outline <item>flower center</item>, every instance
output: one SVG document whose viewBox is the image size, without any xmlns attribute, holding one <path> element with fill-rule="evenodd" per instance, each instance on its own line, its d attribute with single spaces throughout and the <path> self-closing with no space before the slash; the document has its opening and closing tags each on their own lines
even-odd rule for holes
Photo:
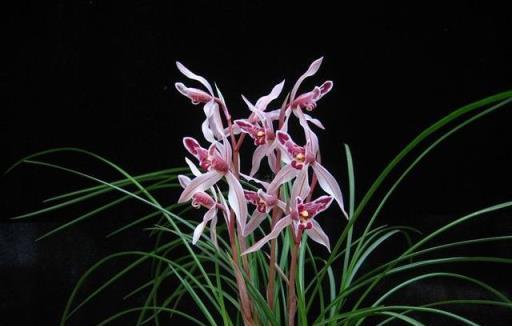
<svg viewBox="0 0 512 326">
<path fill-rule="evenodd" d="M 266 211 L 267 206 L 266 205 L 265 201 L 264 201 L 261 199 L 260 198 L 257 204 L 257 210 L 262 213 L 265 213 Z"/>
<path fill-rule="evenodd" d="M 302 153 L 298 153 L 295 157 L 296 160 L 300 162 L 304 162 L 305 160 L 305 155 Z"/>
<path fill-rule="evenodd" d="M 256 133 L 255 141 L 256 145 L 261 145 L 265 144 L 265 132 L 262 130 L 258 130 Z"/>
<path fill-rule="evenodd" d="M 306 210 L 302 210 L 301 212 L 300 210 L 299 217 L 300 221 L 303 222 L 307 221 L 309 218 L 309 212 Z"/>
</svg>

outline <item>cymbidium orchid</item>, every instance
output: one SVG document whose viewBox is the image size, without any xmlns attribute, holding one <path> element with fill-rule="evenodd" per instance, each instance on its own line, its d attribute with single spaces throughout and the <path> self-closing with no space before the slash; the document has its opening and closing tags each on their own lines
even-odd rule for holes
<svg viewBox="0 0 512 326">
<path fill-rule="evenodd" d="M 193 138 L 189 137 L 185 137 L 183 141 L 185 148 L 193 155 L 197 158 L 202 169 L 208 172 L 197 176 L 186 186 L 178 200 L 179 203 L 185 202 L 191 199 L 196 192 L 203 192 L 214 185 L 224 177 L 229 187 L 228 200 L 230 205 L 233 210 L 240 225 L 244 229 L 247 217 L 247 204 L 242 187 L 239 181 L 232 171 L 232 151 L 229 143 L 225 138 L 222 144 L 218 142 L 211 144 L 207 151 Z"/>
<path fill-rule="evenodd" d="M 210 237 L 215 246 L 218 247 L 216 228 L 218 216 L 218 211 L 221 210 L 225 220 L 228 221 L 229 217 L 225 203 L 220 203 L 216 200 L 217 196 L 214 189 L 213 194 L 215 199 L 206 192 L 197 192 L 193 194 L 191 204 L 193 207 L 198 209 L 202 207 L 207 209 L 207 210 L 203 217 L 202 222 L 198 224 L 194 231 L 191 243 L 196 244 L 203 232 L 207 224 L 210 223 Z M 190 184 L 191 180 L 187 176 L 179 175 L 178 177 L 180 185 L 185 189 Z"/>
<path fill-rule="evenodd" d="M 253 232 L 262 222 L 270 211 L 275 207 L 277 207 L 283 211 L 286 211 L 286 203 L 279 199 L 278 191 L 281 184 L 292 178 L 295 175 L 291 174 L 285 175 L 281 174 L 282 177 L 274 179 L 272 183 L 267 183 L 248 176 L 243 176 L 247 179 L 259 183 L 264 189 L 259 189 L 256 191 L 245 191 L 245 196 L 249 203 L 253 204 L 256 208 L 251 216 L 249 221 L 243 231 L 244 236 Z"/>
<path fill-rule="evenodd" d="M 307 143 L 304 147 L 298 145 L 293 141 L 288 133 L 281 131 L 277 131 L 277 138 L 282 150 L 283 161 L 285 162 L 295 169 L 300 170 L 307 170 L 308 166 L 311 166 L 321 188 L 335 199 L 346 218 L 349 218 L 345 211 L 341 190 L 339 185 L 333 175 L 322 165 L 318 162 L 317 158 L 318 144 L 316 143 L 316 139 L 309 139 Z"/>
<path fill-rule="evenodd" d="M 295 240 L 299 243 L 303 231 L 314 241 L 323 245 L 330 251 L 330 243 L 328 237 L 318 223 L 313 218 L 328 208 L 333 201 L 333 197 L 329 196 L 322 196 L 312 201 L 306 201 L 306 197 L 308 196 L 310 189 L 308 182 L 307 170 L 300 172 L 295 181 L 291 191 L 288 214 L 279 220 L 275 225 L 271 232 L 257 242 L 243 253 L 246 254 L 259 250 L 264 244 L 271 240 L 276 238 L 287 226 L 292 225 L 292 229 L 294 233 Z"/>
<path fill-rule="evenodd" d="M 191 71 L 180 62 L 176 62 L 176 65 L 180 72 L 188 78 L 199 82 L 206 88 L 208 92 L 199 89 L 186 87 L 183 83 L 179 82 L 175 83 L 176 89 L 182 94 L 191 100 L 192 104 L 196 105 L 201 103 L 205 104 L 203 108 L 206 118 L 202 124 L 202 131 L 205 139 L 211 143 L 221 139 L 224 135 L 222 126 L 222 122 L 219 110 L 219 106 L 217 102 L 219 99 L 215 97 L 211 84 L 203 77 L 196 74 Z"/>
<path fill-rule="evenodd" d="M 294 297 L 293 284 L 297 260 L 297 249 L 304 233 L 310 238 L 330 250 L 329 238 L 314 217 L 326 210 L 334 199 L 345 214 L 340 186 L 319 160 L 320 151 L 317 134 L 311 129 L 310 123 L 324 130 L 322 123 L 302 110 L 314 110 L 319 100 L 333 88 L 333 82 L 327 81 L 308 92 L 297 95 L 299 88 L 304 80 L 317 72 L 322 62 L 322 57 L 312 63 L 307 71 L 299 78 L 279 109 L 266 111 L 270 103 L 278 98 L 282 92 L 284 81 L 274 86 L 269 94 L 260 98 L 253 104 L 245 96 L 241 97 L 251 112 L 248 116 L 232 121 L 231 115 L 220 91 L 215 84 L 215 91 L 206 79 L 193 73 L 178 62 L 177 67 L 185 76 L 202 84 L 207 91 L 187 87 L 181 83 L 176 83 L 177 90 L 190 99 L 193 104 L 204 104 L 206 119 L 202 125 L 202 134 L 210 144 L 206 149 L 193 137 L 184 137 L 183 142 L 186 150 L 196 158 L 198 166 L 189 159 L 185 159 L 194 177 L 192 180 L 180 175 L 180 182 L 184 188 L 178 201 L 182 203 L 192 200 L 192 207 L 203 207 L 207 209 L 202 220 L 195 229 L 192 239 L 196 243 L 209 222 L 212 241 L 217 245 L 216 223 L 218 214 L 221 210 L 227 223 L 234 268 L 241 303 L 242 315 L 246 324 L 252 324 L 253 317 L 245 283 L 241 272 L 242 268 L 249 275 L 248 257 L 243 257 L 240 265 L 239 250 L 246 254 L 259 250 L 269 240 L 273 249 L 276 237 L 289 225 L 295 240 L 291 262 L 289 295 Z M 241 173 L 239 150 L 247 134 L 252 139 L 255 146 L 248 175 Z M 306 138 L 306 146 L 298 146 L 287 132 L 291 113 L 297 118 Z M 250 236 L 260 225 L 264 229 L 263 221 L 269 216 L 271 231 L 251 246 L 246 242 L 253 240 Z M 259 171 L 263 157 L 267 158 L 273 177 L 269 183 L 253 176 Z M 276 261 L 275 254 L 270 254 L 269 285 L 267 297 L 271 306 Z M 228 187 L 228 204 L 223 201 L 220 180 L 225 180 Z M 311 201 L 317 182 L 322 190 L 328 193 Z M 257 183 L 256 189 L 243 189 L 239 177 L 250 183 Z M 248 222 L 247 203 L 255 206 Z M 291 194 L 287 200 L 282 197 L 288 187 Z M 313 180 L 309 182 L 309 166 L 313 171 Z M 290 300 L 289 313 L 294 314 L 293 304 Z"/>
<path fill-rule="evenodd" d="M 248 119 L 241 119 L 234 121 L 239 130 L 247 134 L 254 140 L 254 144 L 257 146 L 253 154 L 250 175 L 253 176 L 259 169 L 263 157 L 267 156 L 269 166 L 273 172 L 276 172 L 276 155 L 274 150 L 276 146 L 275 139 L 275 133 L 273 125 L 273 121 L 279 119 L 279 109 L 270 112 L 266 112 L 267 106 L 280 95 L 284 84 L 284 80 L 280 84 L 276 85 L 268 95 L 261 97 L 254 106 L 248 99 L 243 96 L 242 97 L 251 112 L 251 114 Z"/>
</svg>

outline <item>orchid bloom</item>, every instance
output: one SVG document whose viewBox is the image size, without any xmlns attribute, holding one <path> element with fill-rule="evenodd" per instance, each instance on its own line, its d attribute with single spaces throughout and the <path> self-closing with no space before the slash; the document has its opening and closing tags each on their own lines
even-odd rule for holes
<svg viewBox="0 0 512 326">
<path fill-rule="evenodd" d="M 211 187 L 224 177 L 229 187 L 228 197 L 228 201 L 236 216 L 238 222 L 243 229 L 245 227 L 247 216 L 247 204 L 242 187 L 240 183 L 231 171 L 232 153 L 231 147 L 228 141 L 223 141 L 222 144 L 218 142 L 211 144 L 207 151 L 194 138 L 188 137 L 184 137 L 183 142 L 185 147 L 199 162 L 202 169 L 208 172 L 198 175 L 196 170 L 196 177 L 186 186 L 178 200 L 179 204 L 185 202 L 193 198 L 194 194 L 199 192 L 203 192 Z M 191 164 L 187 161 L 190 167 Z"/>
<path fill-rule="evenodd" d="M 345 212 L 341 189 L 334 176 L 317 161 L 318 144 L 316 139 L 309 139 L 307 143 L 304 147 L 298 145 L 293 141 L 288 133 L 279 130 L 276 135 L 283 154 L 282 157 L 283 161 L 295 169 L 300 170 L 306 169 L 311 166 L 318 180 L 319 186 L 336 200 L 344 215 L 348 218 L 347 212 Z"/>
<path fill-rule="evenodd" d="M 310 189 L 308 183 L 307 174 L 304 170 L 296 179 L 292 188 L 291 198 L 295 198 L 291 202 L 289 214 L 280 219 L 275 225 L 271 232 L 245 251 L 243 254 L 247 254 L 258 250 L 266 243 L 271 240 L 276 238 L 287 226 L 292 225 L 295 237 L 299 242 L 302 232 L 305 232 L 312 240 L 325 246 L 330 252 L 330 244 L 329 239 L 319 224 L 314 219 L 314 217 L 328 208 L 334 199 L 330 196 L 322 196 L 310 202 L 305 202 L 303 198 L 305 198 Z"/>
<path fill-rule="evenodd" d="M 224 137 L 222 132 L 223 128 L 222 120 L 220 116 L 219 107 L 211 84 L 203 77 L 196 74 L 191 71 L 180 62 L 176 62 L 176 65 L 179 71 L 188 78 L 199 82 L 206 88 L 208 92 L 199 89 L 186 87 L 183 83 L 179 82 L 175 83 L 176 89 L 182 94 L 191 100 L 192 104 L 196 105 L 201 103 L 205 104 L 203 110 L 205 114 L 206 118 L 202 124 L 202 131 L 205 139 L 212 143 Z M 217 88 L 220 98 L 221 96 Z"/>
<path fill-rule="evenodd" d="M 193 194 L 191 205 L 195 208 L 199 209 L 201 207 L 207 208 L 207 210 L 203 217 L 202 222 L 198 224 L 194 231 L 192 239 L 192 244 L 196 244 L 203 232 L 207 224 L 210 223 L 210 237 L 215 246 L 218 247 L 216 229 L 218 212 L 219 208 L 222 212 L 226 221 L 228 221 L 229 217 L 227 213 L 226 205 L 220 203 L 215 200 L 206 192 L 197 192 Z M 191 180 L 187 176 L 179 175 L 178 177 L 180 185 L 185 189 L 190 184 Z M 215 192 L 213 192 L 214 196 Z"/>
<path fill-rule="evenodd" d="M 259 183 L 265 190 L 261 189 L 261 188 L 256 191 L 244 191 L 245 197 L 249 203 L 253 204 L 256 207 L 249 221 L 243 231 L 243 235 L 246 236 L 254 231 L 258 227 L 273 208 L 277 206 L 284 212 L 286 211 L 286 204 L 280 200 L 278 194 L 279 186 L 283 183 L 291 179 L 296 174 L 286 173 L 282 173 L 270 183 L 264 182 L 246 175 L 241 175 L 249 180 Z"/>
<path fill-rule="evenodd" d="M 259 169 L 263 157 L 267 157 L 269 166 L 273 172 L 276 172 L 276 156 L 274 151 L 276 147 L 273 120 L 279 119 L 279 110 L 275 110 L 270 112 L 265 112 L 268 104 L 279 96 L 284 84 L 284 80 L 281 83 L 275 86 L 269 94 L 260 98 L 254 105 L 242 95 L 243 99 L 252 113 L 248 119 L 243 119 L 235 120 L 235 124 L 241 132 L 248 134 L 253 140 L 257 147 L 253 154 L 250 175 L 253 176 Z"/>
<path fill-rule="evenodd" d="M 276 147 L 274 130 L 271 121 L 265 120 L 263 126 L 257 123 L 252 123 L 248 120 L 243 119 L 239 120 L 235 120 L 235 124 L 239 127 L 242 132 L 246 133 L 254 140 L 254 144 L 257 146 L 253 153 L 250 175 L 253 176 L 259 169 L 261 164 L 261 160 L 266 156 L 268 160 L 268 163 L 272 171 L 276 172 L 276 156 L 274 151 Z"/>
<path fill-rule="evenodd" d="M 298 96 L 297 95 L 299 88 L 305 79 L 312 76 L 316 74 L 320 67 L 324 58 L 322 57 L 313 62 L 308 69 L 303 75 L 299 77 L 292 90 L 290 98 L 290 107 L 293 109 L 306 108 L 309 112 L 316 108 L 316 102 L 319 100 L 332 89 L 333 85 L 333 81 L 326 81 L 320 86 L 315 86 L 313 90 L 302 94 Z"/>
</svg>

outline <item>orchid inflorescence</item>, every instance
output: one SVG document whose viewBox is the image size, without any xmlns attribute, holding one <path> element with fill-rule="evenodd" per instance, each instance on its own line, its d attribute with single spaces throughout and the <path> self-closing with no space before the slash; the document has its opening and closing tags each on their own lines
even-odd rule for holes
<svg viewBox="0 0 512 326">
<path fill-rule="evenodd" d="M 300 94 L 299 89 L 305 79 L 316 74 L 322 64 L 322 57 L 312 63 L 307 70 L 297 81 L 281 106 L 271 110 L 272 102 L 281 95 L 285 80 L 274 86 L 269 94 L 258 99 L 254 104 L 242 94 L 242 98 L 249 110 L 249 118 L 233 120 L 223 97 L 216 84 L 214 89 L 206 79 L 194 73 L 177 61 L 177 67 L 185 76 L 202 84 L 203 89 L 187 87 L 181 81 L 175 84 L 177 90 L 192 101 L 194 105 L 202 104 L 205 117 L 201 127 L 205 142 L 201 142 L 191 137 L 184 137 L 183 143 L 187 151 L 196 159 L 197 165 L 188 158 L 184 158 L 194 178 L 179 176 L 180 184 L 184 189 L 178 201 L 182 203 L 192 200 L 192 207 L 207 209 L 202 221 L 195 229 L 192 240 L 195 245 L 209 222 L 211 239 L 218 247 L 216 231 L 217 215 L 221 212 L 227 224 L 231 242 L 236 241 L 233 233 L 238 232 L 238 241 L 243 255 L 259 250 L 269 241 L 274 241 L 288 225 L 294 236 L 295 244 L 299 246 L 304 233 L 314 241 L 324 246 L 330 251 L 329 238 L 315 218 L 335 201 L 346 218 L 340 186 L 330 172 L 321 164 L 319 142 L 313 128 L 325 129 L 321 122 L 307 113 L 315 110 L 318 101 L 332 89 L 333 81 L 327 81 L 307 92 Z M 251 138 L 255 146 L 250 167 L 247 172 L 240 169 L 240 148 L 247 135 Z M 253 232 L 271 215 L 271 231 L 251 246 L 247 247 L 246 238 Z M 304 132 L 305 143 L 302 147 L 294 141 L 287 131 L 292 112 Z M 256 177 L 265 158 L 274 178 L 268 183 Z M 228 184 L 228 197 L 226 202 L 218 184 L 222 179 Z M 311 199 L 317 184 L 327 195 Z M 252 184 L 257 190 L 244 189 L 243 184 Z M 255 207 L 252 214 L 248 214 L 248 203 Z M 238 247 L 232 243 L 233 250 Z"/>
<path fill-rule="evenodd" d="M 273 208 L 279 209 L 285 216 L 278 221 L 270 233 L 244 252 L 249 253 L 261 248 L 268 241 L 277 237 L 286 226 L 291 225 L 298 241 L 303 230 L 311 239 L 329 248 L 329 239 L 314 217 L 328 207 L 334 199 L 346 217 L 340 187 L 333 176 L 319 162 L 319 149 L 318 138 L 312 129 L 311 125 L 324 129 L 322 123 L 305 112 L 314 110 L 319 100 L 333 88 L 333 81 L 327 81 L 308 92 L 297 95 L 303 81 L 317 72 L 322 62 L 322 57 L 312 63 L 309 68 L 296 82 L 289 96 L 280 108 L 273 110 L 267 110 L 272 101 L 278 98 L 284 86 L 284 81 L 276 85 L 269 94 L 260 98 L 253 105 L 245 96 L 241 95 L 251 113 L 247 119 L 239 119 L 231 123 L 231 116 L 221 93 L 217 87 L 215 93 L 210 83 L 204 78 L 193 73 L 178 61 L 176 66 L 185 76 L 202 84 L 206 90 L 188 87 L 180 82 L 175 84 L 178 91 L 190 99 L 194 105 L 203 104 L 203 109 L 206 117 L 202 125 L 202 130 L 205 140 L 210 144 L 208 148 L 202 147 L 198 141 L 191 137 L 184 137 L 183 142 L 188 152 L 198 160 L 199 168 L 188 158 L 185 159 L 195 178 L 191 180 L 183 176 L 179 177 L 184 190 L 179 199 L 180 203 L 191 200 L 194 207 L 202 206 L 208 209 L 202 222 L 197 227 L 193 238 L 194 244 L 198 239 L 207 222 L 212 221 L 212 241 L 216 241 L 215 225 L 218 211 L 222 211 L 227 222 L 230 218 L 229 209 L 233 211 L 240 230 L 244 238 L 258 227 Z M 248 175 L 242 173 L 237 165 L 240 145 L 243 138 L 242 134 L 247 134 L 254 142 L 255 148 L 252 159 L 252 165 Z M 298 146 L 287 132 L 289 119 L 292 112 L 297 118 L 305 134 L 306 142 L 304 146 Z M 254 177 L 260 168 L 261 162 L 266 156 L 269 167 L 275 174 L 274 178 L 270 183 L 259 180 Z M 313 177 L 328 195 L 311 201 L 312 189 L 309 182 L 309 166 L 313 171 Z M 288 201 L 284 202 L 279 193 L 280 186 L 293 180 L 291 192 Z M 222 194 L 216 185 L 223 177 L 229 186 L 228 205 L 226 205 Z M 240 177 L 248 181 L 256 183 L 260 188 L 256 191 L 245 190 L 240 182 Z M 248 221 L 248 202 L 256 207 Z M 223 113 L 229 127 L 225 127 L 220 113 Z M 279 127 L 275 131 L 274 124 L 277 120 Z"/>
</svg>

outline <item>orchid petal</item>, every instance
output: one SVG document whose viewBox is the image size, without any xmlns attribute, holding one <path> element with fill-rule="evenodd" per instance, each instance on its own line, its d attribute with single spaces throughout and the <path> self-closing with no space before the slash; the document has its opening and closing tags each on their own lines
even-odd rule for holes
<svg viewBox="0 0 512 326">
<path fill-rule="evenodd" d="M 223 141 L 221 151 L 222 158 L 227 162 L 231 162 L 232 160 L 232 149 L 229 141 L 225 138 L 223 138 Z"/>
<path fill-rule="evenodd" d="M 210 223 L 210 237 L 214 245 L 217 249 L 219 248 L 217 238 L 216 228 L 218 217 L 217 219 L 217 215 L 215 215 L 212 219 Z"/>
<path fill-rule="evenodd" d="M 195 164 L 189 159 L 190 158 L 185 157 L 185 160 L 191 171 L 193 175 L 197 177 L 201 175 L 203 175 L 202 174 Z M 190 180 L 189 178 L 189 182 L 190 184 Z"/>
<path fill-rule="evenodd" d="M 285 113 L 285 117 L 283 123 L 283 124 L 280 130 L 284 132 L 287 132 L 288 130 L 288 124 L 291 113 L 290 110 L 286 110 Z"/>
<path fill-rule="evenodd" d="M 278 208 L 279 207 L 283 212 L 286 212 L 287 208 L 287 207 L 286 203 L 280 200 L 278 200 L 276 204 Z"/>
<path fill-rule="evenodd" d="M 240 183 L 230 171 L 226 175 L 226 179 L 229 186 L 228 201 L 235 214 L 240 225 L 243 230 L 245 227 L 246 221 L 248 213 L 247 210 L 247 202 L 244 195 L 243 189 Z"/>
<path fill-rule="evenodd" d="M 308 169 L 302 169 L 295 180 L 293 184 L 290 196 L 290 198 L 297 198 L 295 197 L 305 198 L 309 193 L 310 189 L 308 177 Z"/>
<path fill-rule="evenodd" d="M 211 220 L 216 217 L 217 213 L 217 208 L 213 207 L 206 212 L 203 218 L 203 221 L 195 228 L 192 241 L 193 244 L 197 244 L 196 243 L 202 234 L 207 223 Z"/>
<path fill-rule="evenodd" d="M 265 145 L 259 145 L 261 146 L 257 146 L 253 153 L 252 160 L 252 165 L 250 173 L 250 176 L 254 176 L 254 174 L 258 171 L 260 167 L 261 161 L 266 154 L 267 150 L 267 146 Z"/>
<path fill-rule="evenodd" d="M 228 205 L 225 199 L 223 194 L 217 186 L 216 186 L 219 199 L 220 197 L 220 202 L 223 208 L 222 211 L 223 211 L 223 215 L 227 224 L 229 224 L 230 218 L 229 214 L 229 210 Z"/>
<path fill-rule="evenodd" d="M 195 74 L 188 69 L 184 65 L 177 61 L 176 64 L 177 67 L 180 72 L 190 79 L 196 80 L 197 81 L 204 85 L 208 90 L 211 95 L 213 95 L 213 91 L 211 86 L 209 82 L 203 77 Z"/>
<path fill-rule="evenodd" d="M 309 122 L 310 122 L 316 126 L 321 129 L 325 129 L 325 128 L 321 121 L 315 118 L 314 118 L 307 114 L 304 114 L 305 120 Z"/>
<path fill-rule="evenodd" d="M 291 166 L 292 165 L 287 165 L 283 167 L 282 167 L 278 173 L 275 176 L 273 180 L 270 184 L 267 190 L 267 192 L 271 194 L 276 193 L 280 186 L 281 185 L 292 179 L 296 176 L 299 171 Z"/>
<path fill-rule="evenodd" d="M 242 255 L 245 255 L 256 251 L 260 249 L 264 244 L 273 239 L 277 238 L 281 231 L 286 227 L 292 223 L 292 218 L 288 215 L 278 221 L 275 225 L 272 231 L 267 235 L 261 239 L 252 246 L 242 253 Z"/>
<path fill-rule="evenodd" d="M 265 189 L 268 189 L 270 183 L 262 181 L 258 179 L 242 173 L 240 173 L 240 177 L 241 176 L 245 179 L 249 181 L 252 181 L 262 185 Z"/>
<path fill-rule="evenodd" d="M 300 124 L 303 128 L 307 142 L 306 151 L 308 151 L 311 156 L 315 157 L 318 152 L 319 148 L 318 142 L 318 138 L 311 128 L 309 126 L 306 119 L 305 115 L 302 110 L 293 110 L 294 114 L 299 118 L 299 122 Z"/>
<path fill-rule="evenodd" d="M 215 136 L 216 134 L 217 139 L 221 139 L 225 135 L 223 132 L 224 127 L 222 121 L 220 113 L 218 106 L 219 105 L 215 103 L 215 109 L 213 114 L 211 118 L 210 119 L 211 128 L 213 129 Z"/>
<path fill-rule="evenodd" d="M 292 90 L 290 98 L 290 102 L 293 102 L 294 99 L 300 86 L 305 79 L 316 74 L 322 63 L 323 57 L 321 57 L 313 62 L 309 67 L 307 71 L 301 76 L 299 78 L 295 84 Z"/>
<path fill-rule="evenodd" d="M 257 101 L 255 106 L 261 111 L 265 111 L 269 103 L 277 98 L 280 94 L 283 88 L 285 81 L 284 79 L 282 82 L 273 87 L 272 91 L 267 95 L 262 97 Z"/>
<path fill-rule="evenodd" d="M 191 180 L 188 176 L 182 175 L 178 175 L 178 179 L 179 183 L 182 188 L 185 188 L 190 184 Z"/>
<path fill-rule="evenodd" d="M 266 118 L 265 117 L 263 111 L 262 111 L 256 107 L 243 95 L 242 94 L 242 98 L 248 107 L 250 111 L 254 113 L 258 118 L 260 121 L 264 122 Z"/>
<path fill-rule="evenodd" d="M 329 80 L 327 81 L 326 81 L 319 87 L 321 92 L 320 95 L 319 99 L 321 98 L 332 90 L 333 86 L 333 82 Z"/>
<path fill-rule="evenodd" d="M 205 119 L 201 125 L 201 129 L 204 137 L 208 142 L 212 143 L 216 141 L 212 131 L 209 126 L 209 122 L 208 119 Z"/>
<path fill-rule="evenodd" d="M 274 194 L 269 194 L 265 192 L 261 189 L 258 189 L 257 193 L 258 197 L 264 201 L 267 206 L 270 206 L 274 204 L 277 199 L 277 196 Z"/>
<path fill-rule="evenodd" d="M 178 198 L 178 203 L 182 203 L 187 201 L 191 199 L 195 192 L 203 192 L 212 186 L 216 183 L 222 178 L 222 174 L 221 174 L 216 171 L 210 171 L 195 178 L 194 178 L 181 194 L 179 200 Z"/>
<path fill-rule="evenodd" d="M 204 123 L 203 122 L 202 129 L 205 138 L 211 143 L 215 142 L 210 140 L 212 137 L 209 135 L 213 134 L 217 139 L 221 139 L 223 134 L 223 127 L 222 122 L 219 111 L 218 104 L 212 100 L 205 104 L 203 109 L 206 116 L 207 126 L 210 131 L 206 130 Z M 207 138 L 207 134 L 208 136 L 210 139 Z"/>
<path fill-rule="evenodd" d="M 194 230 L 193 236 L 192 239 L 192 244 L 196 244 L 203 232 L 206 225 L 206 224 L 204 221 L 197 225 L 197 226 Z"/>
<path fill-rule="evenodd" d="M 315 174 L 318 180 L 320 186 L 323 190 L 334 198 L 337 202 L 342 211 L 347 219 L 348 219 L 347 215 L 344 209 L 343 199 L 340 187 L 333 175 L 328 171 L 320 164 L 316 161 L 312 166 Z"/>
<path fill-rule="evenodd" d="M 280 113 L 281 109 L 277 109 L 267 112 L 266 113 L 266 117 L 267 119 L 272 121 L 275 120 L 279 120 L 280 116 Z"/>
<path fill-rule="evenodd" d="M 253 232 L 264 220 L 267 215 L 267 213 L 259 212 L 258 210 L 254 210 L 254 212 L 246 226 L 243 230 L 243 236 L 245 237 Z"/>
<path fill-rule="evenodd" d="M 200 103 L 207 103 L 207 102 L 212 100 L 213 99 L 211 95 L 204 91 L 199 89 L 194 88 L 190 88 L 186 86 L 182 83 L 178 82 L 174 84 L 176 88 L 181 94 L 190 99 L 193 105 L 196 105 Z"/>
<path fill-rule="evenodd" d="M 308 236 L 314 241 L 320 244 L 325 246 L 328 250 L 330 253 L 330 242 L 328 237 L 319 224 L 315 220 L 311 220 L 312 225 L 312 229 L 306 229 L 305 231 Z"/>
<path fill-rule="evenodd" d="M 277 160 L 276 155 L 274 151 L 275 145 L 274 145 L 275 143 L 274 141 L 271 147 L 270 145 L 269 151 L 267 154 L 268 163 L 273 173 L 276 173 L 278 168 L 277 165 Z"/>
<path fill-rule="evenodd" d="M 184 146 L 190 154 L 196 156 L 198 155 L 197 148 L 201 148 L 201 147 L 197 140 L 191 137 L 184 137 L 182 141 Z"/>
</svg>

